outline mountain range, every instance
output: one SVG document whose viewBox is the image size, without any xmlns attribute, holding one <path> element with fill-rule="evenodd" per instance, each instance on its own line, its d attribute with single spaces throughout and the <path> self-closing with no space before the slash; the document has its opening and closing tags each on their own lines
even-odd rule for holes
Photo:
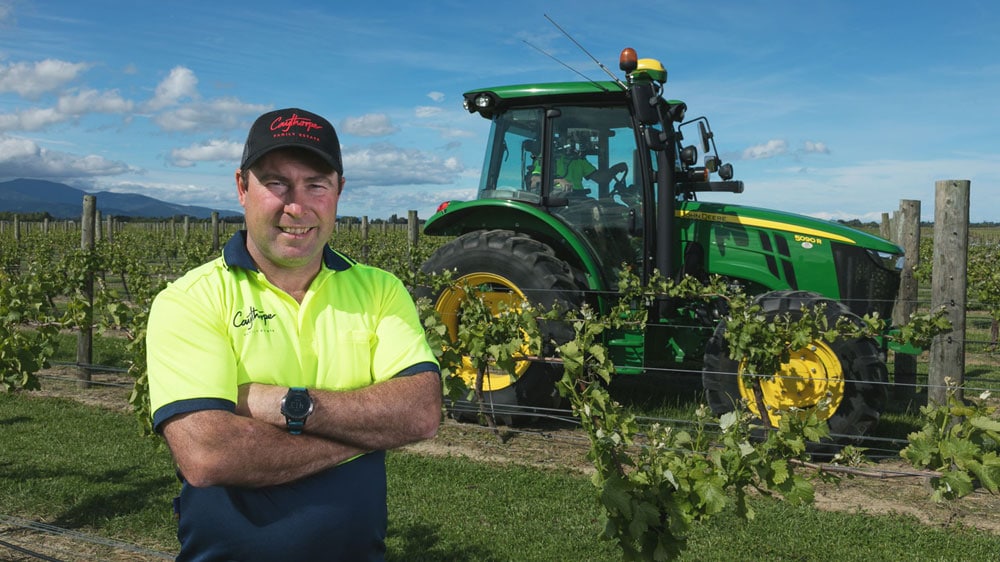
<svg viewBox="0 0 1000 562">
<path fill-rule="evenodd" d="M 0 183 L 0 212 L 11 212 L 20 214 L 35 213 L 48 213 L 51 217 L 59 219 L 79 219 L 82 213 L 83 195 L 95 195 L 98 212 L 105 216 L 145 218 L 166 218 L 185 215 L 199 219 L 210 218 L 212 212 L 216 210 L 203 207 L 173 204 L 143 195 L 123 193 L 103 192 L 90 193 L 64 184 L 42 180 L 30 179 L 16 179 Z M 219 218 L 240 217 L 242 213 L 218 210 Z"/>
</svg>

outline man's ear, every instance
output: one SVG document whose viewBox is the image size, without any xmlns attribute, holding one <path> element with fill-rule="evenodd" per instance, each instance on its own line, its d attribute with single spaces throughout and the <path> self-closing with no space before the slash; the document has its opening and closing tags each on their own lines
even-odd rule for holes
<svg viewBox="0 0 1000 562">
<path fill-rule="evenodd" d="M 338 196 L 343 193 L 342 192 L 346 181 L 343 176 L 340 176 L 338 180 L 339 181 Z"/>
<path fill-rule="evenodd" d="M 247 191 L 248 187 L 244 181 L 242 170 L 238 169 L 235 173 L 235 179 L 237 190 L 238 197 L 241 207 L 244 203 L 244 201 Z"/>
</svg>

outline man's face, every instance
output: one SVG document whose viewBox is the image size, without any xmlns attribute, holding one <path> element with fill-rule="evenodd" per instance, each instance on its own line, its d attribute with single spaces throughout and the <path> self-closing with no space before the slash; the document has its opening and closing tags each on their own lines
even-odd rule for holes
<svg viewBox="0 0 1000 562">
<path fill-rule="evenodd" d="M 261 270 L 265 273 L 281 271 L 288 274 L 294 271 L 315 275 L 321 264 L 323 249 L 329 240 L 335 227 L 338 200 L 344 181 L 336 171 L 322 172 L 292 151 L 276 150 L 265 155 L 255 164 L 244 183 L 239 170 L 236 175 L 239 200 L 244 210 L 248 234 L 247 249 Z"/>
</svg>

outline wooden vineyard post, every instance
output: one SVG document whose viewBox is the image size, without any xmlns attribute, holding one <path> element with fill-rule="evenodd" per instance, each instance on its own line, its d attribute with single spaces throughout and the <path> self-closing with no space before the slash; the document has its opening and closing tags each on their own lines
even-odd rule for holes
<svg viewBox="0 0 1000 562">
<path fill-rule="evenodd" d="M 211 248 L 213 256 L 214 255 L 218 254 L 220 247 L 220 229 L 219 214 L 216 210 L 211 213 L 211 236 L 212 244 Z"/>
<path fill-rule="evenodd" d="M 933 256 L 931 309 L 943 306 L 952 325 L 952 331 L 935 337 L 931 345 L 928 384 L 928 404 L 943 405 L 947 402 L 948 391 L 946 379 L 958 387 L 957 399 L 963 398 L 960 386 L 964 383 L 967 271 L 970 180 L 942 180 L 935 183 L 934 251 Z"/>
<path fill-rule="evenodd" d="M 90 367 L 93 355 L 93 308 L 94 286 L 94 273 L 88 266 L 85 271 L 81 291 L 81 295 L 85 302 L 85 312 L 78 332 L 76 356 L 78 387 L 84 389 L 89 388 L 91 377 Z M 96 196 L 86 194 L 83 198 L 83 208 L 81 222 L 81 248 L 87 256 L 95 250 L 95 229 L 99 228 L 96 218 Z"/>
<path fill-rule="evenodd" d="M 361 239 L 362 243 L 361 248 L 362 258 L 362 262 L 367 263 L 368 261 L 370 249 L 369 248 L 369 220 L 367 214 L 361 218 Z"/>
<path fill-rule="evenodd" d="M 407 223 L 408 233 L 409 263 L 411 275 L 415 278 L 417 269 L 420 265 L 415 263 L 414 257 L 416 253 L 419 237 L 419 227 L 418 212 L 415 210 L 409 210 Z"/>
<path fill-rule="evenodd" d="M 892 239 L 903 248 L 905 257 L 900 282 L 900 289 L 893 311 L 892 321 L 894 326 L 900 326 L 908 322 L 911 314 L 917 310 L 918 288 L 915 272 L 919 263 L 921 202 L 917 200 L 901 200 L 898 217 Z M 894 362 L 894 383 L 897 396 L 904 397 L 913 395 L 916 388 L 916 374 L 917 358 L 913 355 L 896 352 Z"/>
</svg>

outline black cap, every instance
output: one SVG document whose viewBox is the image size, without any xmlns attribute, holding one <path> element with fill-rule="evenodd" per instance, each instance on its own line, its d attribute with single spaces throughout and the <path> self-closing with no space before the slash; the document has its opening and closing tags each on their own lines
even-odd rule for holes
<svg viewBox="0 0 1000 562">
<path fill-rule="evenodd" d="M 247 171 L 258 159 L 274 149 L 292 147 L 301 147 L 313 151 L 334 168 L 342 176 L 343 170 L 339 140 L 333 125 L 323 117 L 308 111 L 296 108 L 287 108 L 266 113 L 258 118 L 250 129 L 244 149 L 240 168 Z"/>
</svg>

